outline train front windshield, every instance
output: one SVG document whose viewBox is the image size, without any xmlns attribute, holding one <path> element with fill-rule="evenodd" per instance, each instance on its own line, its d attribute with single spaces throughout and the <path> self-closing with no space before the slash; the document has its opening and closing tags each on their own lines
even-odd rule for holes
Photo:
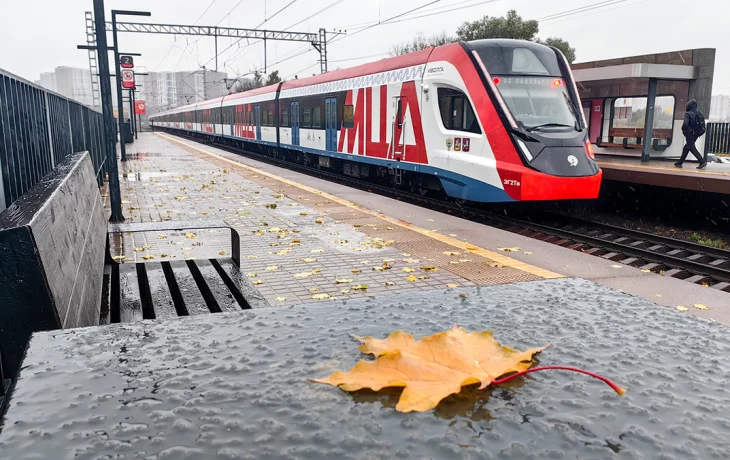
<svg viewBox="0 0 730 460">
<path fill-rule="evenodd" d="M 528 131 L 547 126 L 577 129 L 579 125 L 578 117 L 572 104 L 563 79 L 552 77 L 530 77 L 494 76 L 493 79 L 496 87 L 515 120 Z"/>
<path fill-rule="evenodd" d="M 544 127 L 572 129 L 576 131 L 581 131 L 581 119 L 576 109 L 577 94 L 571 97 L 571 87 L 567 86 L 564 71 L 561 67 L 557 54 L 549 47 L 534 43 L 514 40 L 481 40 L 468 43 L 468 47 L 475 51 L 485 66 L 489 75 L 506 106 L 516 123 L 528 131 Z"/>
</svg>

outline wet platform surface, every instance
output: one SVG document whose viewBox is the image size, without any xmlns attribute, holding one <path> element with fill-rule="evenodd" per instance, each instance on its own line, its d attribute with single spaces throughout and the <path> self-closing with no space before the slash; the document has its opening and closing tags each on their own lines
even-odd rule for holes
<svg viewBox="0 0 730 460">
<path fill-rule="evenodd" d="M 710 163 L 703 170 L 698 170 L 696 161 L 686 161 L 681 169 L 674 166 L 675 159 L 671 161 L 654 159 L 643 164 L 639 158 L 604 155 L 597 155 L 597 162 L 604 172 L 604 179 L 691 190 L 724 194 L 730 194 L 730 164 Z"/>
<path fill-rule="evenodd" d="M 730 377 L 730 330 L 724 326 L 662 307 L 584 280 L 560 279 L 507 285 L 418 292 L 412 290 L 399 295 L 308 305 L 38 333 L 32 339 L 0 437 L 2 458 L 253 458 L 515 458 L 728 458 L 730 447 L 730 393 L 726 387 Z M 629 391 L 621 398 L 602 383 L 578 374 L 558 372 L 536 373 L 492 390 L 468 389 L 443 401 L 434 411 L 401 414 L 393 410 L 399 393 L 364 391 L 352 394 L 306 380 L 329 375 L 334 369 L 348 369 L 362 357 L 349 333 L 382 337 L 400 328 L 419 337 L 451 328 L 455 323 L 470 330 L 492 330 L 501 343 L 518 349 L 553 344 L 538 356 L 540 364 L 578 366 L 606 375 Z"/>
<path fill-rule="evenodd" d="M 137 141 L 128 147 L 129 159 L 120 165 L 123 212 L 128 222 L 152 222 L 221 219 L 235 227 L 241 236 L 241 271 L 272 306 L 279 306 L 391 294 L 428 289 L 454 288 L 555 278 L 561 275 L 513 259 L 505 255 L 470 246 L 466 242 L 386 216 L 360 209 L 354 203 L 324 198 L 318 191 L 269 176 L 184 147 L 162 135 L 144 132 Z M 111 235 L 112 255 L 120 262 L 153 264 L 230 256 L 230 237 L 225 230 L 177 231 Z"/>
</svg>

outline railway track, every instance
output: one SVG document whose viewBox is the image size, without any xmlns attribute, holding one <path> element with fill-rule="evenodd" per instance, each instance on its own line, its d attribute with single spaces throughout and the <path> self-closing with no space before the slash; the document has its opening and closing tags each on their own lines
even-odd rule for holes
<svg viewBox="0 0 730 460">
<path fill-rule="evenodd" d="M 547 213 L 539 215 L 537 221 L 497 214 L 491 211 L 443 199 L 420 195 L 328 171 L 286 161 L 266 155 L 212 143 L 195 137 L 172 132 L 177 136 L 211 145 L 224 150 L 270 164 L 301 172 L 331 181 L 384 195 L 501 229 L 547 242 L 650 272 L 730 293 L 730 251 L 615 226 Z"/>
</svg>

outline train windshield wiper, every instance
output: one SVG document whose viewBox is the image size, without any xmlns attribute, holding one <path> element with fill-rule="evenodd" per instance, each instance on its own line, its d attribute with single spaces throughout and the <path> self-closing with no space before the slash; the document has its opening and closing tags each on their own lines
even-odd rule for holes
<svg viewBox="0 0 730 460">
<path fill-rule="evenodd" d="M 531 132 L 544 128 L 553 127 L 575 128 L 575 126 L 559 123 L 544 123 L 546 124 L 542 124 L 526 128 L 526 131 Z"/>
</svg>

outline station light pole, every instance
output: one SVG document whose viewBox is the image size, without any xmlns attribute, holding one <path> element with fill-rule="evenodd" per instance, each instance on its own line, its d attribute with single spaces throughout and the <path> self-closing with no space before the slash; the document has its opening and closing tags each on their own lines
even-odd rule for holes
<svg viewBox="0 0 730 460">
<path fill-rule="evenodd" d="M 114 121 L 108 55 L 109 48 L 107 44 L 105 21 L 104 0 L 94 0 L 94 16 L 96 35 L 96 48 L 98 59 L 104 130 L 104 141 L 108 175 L 111 210 L 110 222 L 123 222 L 125 218 L 122 213 L 120 186 L 116 150 L 116 135 L 114 131 Z"/>
<path fill-rule="evenodd" d="M 125 144 L 123 137 L 124 123 L 123 113 L 122 90 L 120 56 L 118 44 L 117 29 L 116 25 L 117 21 L 116 19 L 118 15 L 131 16 L 151 16 L 150 12 L 122 10 L 112 10 L 112 27 L 114 55 L 117 89 L 117 96 L 119 112 L 118 116 L 119 120 L 120 143 L 121 159 L 123 162 L 127 160 Z M 105 31 L 105 25 L 102 25 L 101 29 L 96 29 Z M 130 112 L 130 117 L 133 115 Z"/>
</svg>

